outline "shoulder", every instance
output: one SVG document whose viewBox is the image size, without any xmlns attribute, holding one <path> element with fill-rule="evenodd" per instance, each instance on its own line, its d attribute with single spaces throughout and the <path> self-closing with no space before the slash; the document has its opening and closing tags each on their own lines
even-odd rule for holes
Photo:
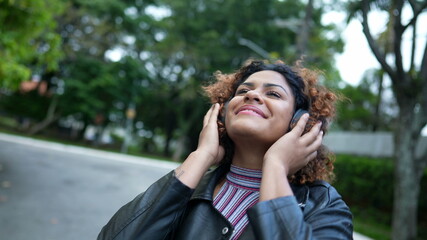
<svg viewBox="0 0 427 240">
<path fill-rule="evenodd" d="M 310 191 L 310 195 L 313 197 L 318 198 L 323 196 L 324 200 L 330 201 L 338 199 L 341 199 L 341 195 L 338 192 L 331 184 L 327 182 L 322 180 L 319 180 L 312 183 L 307 184 L 308 187 Z"/>
<path fill-rule="evenodd" d="M 295 195 L 297 199 L 301 204 L 307 208 L 311 209 L 315 209 L 324 208 L 339 203 L 339 205 L 345 205 L 344 201 L 343 201 L 341 196 L 335 188 L 329 183 L 325 181 L 320 180 L 313 182 L 299 185 L 295 185 L 292 187 Z"/>
<path fill-rule="evenodd" d="M 340 211 L 350 212 L 349 208 L 340 195 L 336 189 L 329 183 L 325 181 L 316 181 L 311 183 L 303 185 L 307 188 L 307 193 L 306 198 L 305 207 L 304 211 L 307 217 L 319 211 L 327 211 L 342 212 Z"/>
</svg>

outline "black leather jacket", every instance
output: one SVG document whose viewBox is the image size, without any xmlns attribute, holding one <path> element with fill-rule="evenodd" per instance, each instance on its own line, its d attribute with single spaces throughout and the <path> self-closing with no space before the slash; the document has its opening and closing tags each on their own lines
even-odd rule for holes
<svg viewBox="0 0 427 240">
<path fill-rule="evenodd" d="M 132 201 L 122 207 L 103 228 L 98 236 L 98 240 L 103 239 L 107 240 L 141 239 L 145 240 L 166 239 L 199 239 L 204 240 L 229 239 L 233 230 L 232 226 L 212 204 L 213 191 L 218 181 L 222 179 L 228 170 L 228 166 L 223 166 L 207 173 L 194 191 L 176 179 L 173 171 L 162 178 L 149 187 L 146 192 L 139 195 Z M 239 239 L 257 239 L 261 240 L 280 239 L 352 239 L 353 226 L 351 212 L 335 189 L 326 182 L 319 181 L 309 185 L 291 185 L 295 196 L 283 197 L 258 203 L 247 211 L 249 219 L 249 224 Z"/>
</svg>

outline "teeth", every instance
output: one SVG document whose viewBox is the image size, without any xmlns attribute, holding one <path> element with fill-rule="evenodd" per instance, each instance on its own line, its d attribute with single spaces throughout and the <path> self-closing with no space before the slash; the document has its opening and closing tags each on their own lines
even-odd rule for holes
<svg viewBox="0 0 427 240">
<path fill-rule="evenodd" d="M 245 109 L 241 111 L 250 111 L 255 113 L 259 115 L 259 113 L 253 110 L 249 109 Z"/>
</svg>

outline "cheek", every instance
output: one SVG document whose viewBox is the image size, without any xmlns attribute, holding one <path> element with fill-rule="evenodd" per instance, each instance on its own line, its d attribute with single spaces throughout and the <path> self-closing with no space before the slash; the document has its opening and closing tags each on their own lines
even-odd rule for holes
<svg viewBox="0 0 427 240">
<path fill-rule="evenodd" d="M 228 103 L 224 105 L 223 113 L 224 113 L 226 119 L 232 115 L 233 113 L 233 109 L 235 109 L 235 107 L 239 100 L 237 97 L 235 97 L 231 99 Z"/>
<path fill-rule="evenodd" d="M 276 124 L 278 124 L 276 125 L 282 129 L 284 129 L 287 131 L 289 127 L 289 125 L 293 116 L 294 110 L 292 109 L 294 108 L 289 105 L 290 106 L 286 106 L 278 111 L 276 112 L 279 112 L 277 120 L 278 120 Z"/>
</svg>

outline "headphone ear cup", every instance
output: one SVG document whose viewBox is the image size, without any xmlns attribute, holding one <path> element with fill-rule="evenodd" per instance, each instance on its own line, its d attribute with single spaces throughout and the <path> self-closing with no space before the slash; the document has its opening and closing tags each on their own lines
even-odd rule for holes
<svg viewBox="0 0 427 240">
<path fill-rule="evenodd" d="M 294 114 L 290 122 L 289 129 L 292 130 L 294 128 L 298 121 L 301 117 L 304 114 L 309 112 L 303 109 L 298 109 Z"/>
<path fill-rule="evenodd" d="M 225 120 L 228 107 L 228 105 L 229 101 L 225 102 L 221 110 L 220 114 L 219 118 L 220 116 L 220 120 L 225 126 Z"/>
</svg>

